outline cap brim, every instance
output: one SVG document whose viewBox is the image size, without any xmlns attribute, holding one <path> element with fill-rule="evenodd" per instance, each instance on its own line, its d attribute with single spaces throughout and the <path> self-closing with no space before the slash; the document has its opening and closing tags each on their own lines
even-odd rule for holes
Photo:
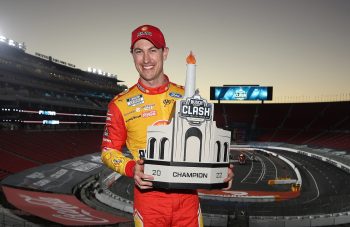
<svg viewBox="0 0 350 227">
<path fill-rule="evenodd" d="M 131 49 L 133 49 L 136 42 L 142 39 L 145 39 L 151 42 L 156 48 L 161 49 L 159 48 L 164 48 L 161 44 L 157 44 L 152 40 L 146 37 L 140 37 L 136 39 L 132 44 L 130 48 Z"/>
</svg>

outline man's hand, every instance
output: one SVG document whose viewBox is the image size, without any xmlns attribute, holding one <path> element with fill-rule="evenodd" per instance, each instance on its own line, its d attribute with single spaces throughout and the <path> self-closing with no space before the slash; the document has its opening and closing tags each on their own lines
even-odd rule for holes
<svg viewBox="0 0 350 227">
<path fill-rule="evenodd" d="M 221 189 L 224 190 L 230 190 L 232 186 L 233 176 L 234 176 L 233 169 L 233 164 L 230 164 L 228 168 L 228 174 L 227 176 L 224 180 L 224 182 L 228 182 L 228 187 Z"/>
<path fill-rule="evenodd" d="M 134 168 L 134 181 L 137 187 L 138 187 L 141 189 L 149 189 L 153 187 L 153 185 L 151 181 L 149 181 L 154 179 L 154 177 L 150 175 L 144 174 L 144 161 L 142 160 L 138 160 Z"/>
</svg>

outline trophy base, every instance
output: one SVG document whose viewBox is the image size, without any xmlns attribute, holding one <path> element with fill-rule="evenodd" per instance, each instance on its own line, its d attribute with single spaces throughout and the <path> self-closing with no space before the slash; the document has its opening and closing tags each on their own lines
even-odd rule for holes
<svg viewBox="0 0 350 227">
<path fill-rule="evenodd" d="M 155 178 L 151 182 L 153 183 L 153 187 L 161 189 L 220 189 L 228 187 L 228 183 L 224 181 L 227 176 L 229 163 L 204 163 L 182 162 L 154 161 L 156 160 L 145 160 L 144 165 L 144 174 L 151 175 Z"/>
</svg>

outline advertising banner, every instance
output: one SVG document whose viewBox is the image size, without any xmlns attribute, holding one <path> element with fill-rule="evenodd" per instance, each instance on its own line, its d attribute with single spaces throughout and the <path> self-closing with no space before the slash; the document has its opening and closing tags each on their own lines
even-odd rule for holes
<svg viewBox="0 0 350 227">
<path fill-rule="evenodd" d="M 39 217 L 53 222 L 71 226 L 103 225 L 127 222 L 132 221 L 122 217 L 118 217 L 108 213 L 92 209 L 80 201 L 73 195 L 69 195 L 49 193 L 31 191 L 12 188 L 4 186 L 2 188 L 8 201 L 17 208 Z"/>
</svg>

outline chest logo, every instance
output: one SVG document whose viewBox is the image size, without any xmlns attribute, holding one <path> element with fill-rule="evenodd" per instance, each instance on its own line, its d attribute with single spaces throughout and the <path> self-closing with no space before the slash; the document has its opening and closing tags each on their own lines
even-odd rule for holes
<svg viewBox="0 0 350 227">
<path fill-rule="evenodd" d="M 138 95 L 127 99 L 127 105 L 130 106 L 136 106 L 140 104 L 143 104 L 144 103 L 144 99 L 143 95 Z"/>
</svg>

